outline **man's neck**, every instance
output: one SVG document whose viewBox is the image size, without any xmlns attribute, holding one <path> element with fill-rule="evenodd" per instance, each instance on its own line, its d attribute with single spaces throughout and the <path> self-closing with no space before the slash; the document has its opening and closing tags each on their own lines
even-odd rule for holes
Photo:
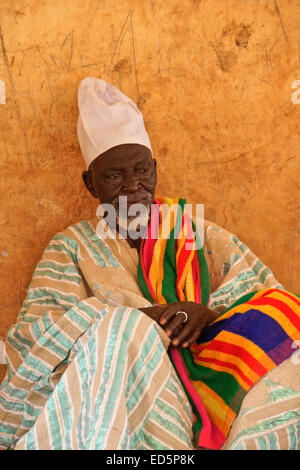
<svg viewBox="0 0 300 470">
<path fill-rule="evenodd" d="M 117 224 L 116 223 L 116 228 L 119 235 L 125 239 L 131 248 L 136 248 L 138 252 L 139 250 L 141 245 L 142 239 L 143 238 L 139 236 L 138 238 L 132 238 L 130 237 L 130 233 L 127 232 L 127 229 L 123 229 Z"/>
<path fill-rule="evenodd" d="M 141 238 L 136 239 L 134 240 L 130 238 L 127 238 L 127 241 L 131 248 L 137 248 L 135 249 L 139 252 L 142 240 Z"/>
</svg>

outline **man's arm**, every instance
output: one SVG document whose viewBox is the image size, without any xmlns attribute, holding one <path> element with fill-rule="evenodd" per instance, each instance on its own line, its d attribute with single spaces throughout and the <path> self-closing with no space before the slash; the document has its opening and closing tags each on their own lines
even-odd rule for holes
<svg viewBox="0 0 300 470">
<path fill-rule="evenodd" d="M 39 341 L 42 335 L 50 333 L 51 329 L 67 311 L 73 308 L 88 297 L 78 265 L 77 242 L 61 233 L 57 233 L 53 238 L 45 250 L 40 261 L 37 265 L 30 284 L 28 288 L 26 297 L 15 324 L 10 329 L 7 338 L 8 359 L 12 358 L 12 366 L 15 370 L 29 352 Z M 17 351 L 18 355 L 8 353 Z M 64 346 L 59 344 L 58 349 Z"/>
<path fill-rule="evenodd" d="M 77 242 L 63 234 L 57 234 L 50 242 L 35 270 L 24 303 L 15 323 L 9 330 L 6 340 L 6 356 L 8 372 L 2 384 L 0 403 L 0 448 L 7 448 L 31 427 L 67 366 L 69 354 L 77 340 L 82 336 L 95 321 L 99 320 L 108 313 L 109 309 L 97 298 L 89 296 L 85 284 L 78 266 L 78 257 Z"/>
</svg>

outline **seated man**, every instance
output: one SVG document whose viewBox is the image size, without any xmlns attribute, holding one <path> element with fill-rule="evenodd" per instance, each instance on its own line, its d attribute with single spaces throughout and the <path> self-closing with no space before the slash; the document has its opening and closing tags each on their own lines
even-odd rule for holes
<svg viewBox="0 0 300 470">
<path fill-rule="evenodd" d="M 168 449 L 219 448 L 223 445 L 246 394 L 265 374 L 290 357 L 295 350 L 290 346 L 299 338 L 300 320 L 299 301 L 295 295 L 286 292 L 266 266 L 236 237 L 211 222 L 203 221 L 203 237 L 194 229 L 200 226 L 187 213 L 184 199 L 156 198 L 156 165 L 141 113 L 133 102 L 116 88 L 99 79 L 85 78 L 79 86 L 78 139 L 88 169 L 83 174 L 85 185 L 104 210 L 93 219 L 79 222 L 56 234 L 50 242 L 36 268 L 21 311 L 8 333 L 6 342 L 7 374 L 0 388 L 0 449 Z M 129 228 L 135 203 L 146 210 L 135 231 Z M 174 208 L 169 220 L 168 236 L 164 236 L 162 207 Z M 106 216 L 111 206 L 115 211 L 115 220 Z M 121 208 L 122 197 L 126 198 L 125 218 Z"/>
</svg>

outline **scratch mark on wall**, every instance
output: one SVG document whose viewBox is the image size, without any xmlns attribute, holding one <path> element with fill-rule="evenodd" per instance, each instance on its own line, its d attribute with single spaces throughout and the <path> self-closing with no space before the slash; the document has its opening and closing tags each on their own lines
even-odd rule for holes
<svg viewBox="0 0 300 470">
<path fill-rule="evenodd" d="M 50 66 L 49 64 L 44 57 L 40 49 L 40 46 L 37 46 L 37 50 L 43 62 L 46 67 L 45 70 L 45 74 L 46 74 L 49 91 L 51 96 L 50 111 L 50 116 L 51 116 L 50 121 L 50 125 L 51 129 L 53 127 L 52 118 L 52 110 L 55 100 L 53 89 L 50 77 Z"/>
<path fill-rule="evenodd" d="M 248 155 L 259 151 L 280 142 L 285 139 L 290 138 L 292 138 L 292 136 L 284 136 L 278 139 L 278 140 L 267 143 L 260 146 L 257 146 L 237 155 L 234 157 L 229 159 L 219 160 L 221 159 L 215 160 L 216 159 L 210 160 L 206 160 L 194 163 L 194 166 L 211 165 L 216 165 L 216 162 L 218 166 L 222 165 L 226 165 L 231 163 Z M 210 155 L 206 148 L 205 149 L 209 155 Z M 212 152 L 212 147 L 210 149 Z"/>
<path fill-rule="evenodd" d="M 95 9 L 92 13 L 90 17 L 90 19 L 87 25 L 87 29 L 89 30 L 92 24 L 97 17 L 97 14 L 101 4 L 103 1 L 104 0 L 99 0 L 97 5 Z"/>
<path fill-rule="evenodd" d="M 138 78 L 137 71 L 136 56 L 134 39 L 133 22 L 132 23 L 133 10 L 131 10 L 130 17 L 130 26 L 131 30 L 132 46 L 133 52 L 134 68 L 136 83 L 138 97 L 137 102 L 138 108 L 140 105 L 140 97 L 141 99 L 139 88 Z"/>
<path fill-rule="evenodd" d="M 278 0 L 273 0 L 274 5 L 275 9 L 280 21 L 281 28 L 283 32 L 283 34 L 285 38 L 286 44 L 289 45 L 289 43 L 287 33 L 285 28 L 284 25 L 279 8 L 277 1 Z"/>
<path fill-rule="evenodd" d="M 29 165 L 31 170 L 33 170 L 33 167 L 28 140 L 24 125 L 22 119 L 20 109 L 17 98 L 17 92 L 15 83 L 12 75 L 10 69 L 8 57 L 1 26 L 0 24 L 0 40 L 2 53 L 4 62 L 12 92 L 14 102 L 14 106 L 18 121 L 21 132 L 23 136 L 24 146 L 27 159 Z"/>
<path fill-rule="evenodd" d="M 158 73 L 160 77 L 162 77 L 161 62 L 161 56 L 160 45 L 160 41 L 158 37 L 157 44 L 157 53 L 156 51 L 158 66 Z"/>
<path fill-rule="evenodd" d="M 112 56 L 108 72 L 108 74 L 110 74 L 114 59 L 118 48 L 122 41 L 124 35 L 125 27 L 132 11 L 133 10 L 130 10 L 123 25 L 115 46 Z"/>
<path fill-rule="evenodd" d="M 70 54 L 68 64 L 68 71 L 70 71 L 71 67 L 71 65 L 73 54 L 74 35 L 74 30 L 72 30 L 66 37 L 63 42 L 61 48 L 62 49 L 64 48 L 66 44 L 70 37 Z"/>
<path fill-rule="evenodd" d="M 212 145 L 210 145 L 210 149 L 211 153 L 213 156 L 214 163 L 217 179 L 218 185 L 222 184 L 221 183 L 221 179 L 218 167 L 218 164 L 216 156 L 214 149 Z"/>
<path fill-rule="evenodd" d="M 46 65 L 47 69 L 49 68 L 49 64 L 48 63 L 42 54 L 39 46 L 37 46 L 37 49 L 40 56 L 45 65 Z"/>
</svg>

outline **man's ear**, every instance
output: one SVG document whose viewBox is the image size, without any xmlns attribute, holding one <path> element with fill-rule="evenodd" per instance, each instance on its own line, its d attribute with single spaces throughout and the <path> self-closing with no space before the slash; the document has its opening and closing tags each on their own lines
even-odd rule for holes
<svg viewBox="0 0 300 470">
<path fill-rule="evenodd" d="M 157 183 L 157 163 L 156 159 L 153 159 L 155 174 L 155 180 Z"/>
<path fill-rule="evenodd" d="M 97 199 L 97 195 L 93 186 L 92 179 L 92 175 L 90 170 L 86 171 L 85 170 L 82 174 L 82 178 L 84 182 L 85 185 L 92 196 Z"/>
</svg>

